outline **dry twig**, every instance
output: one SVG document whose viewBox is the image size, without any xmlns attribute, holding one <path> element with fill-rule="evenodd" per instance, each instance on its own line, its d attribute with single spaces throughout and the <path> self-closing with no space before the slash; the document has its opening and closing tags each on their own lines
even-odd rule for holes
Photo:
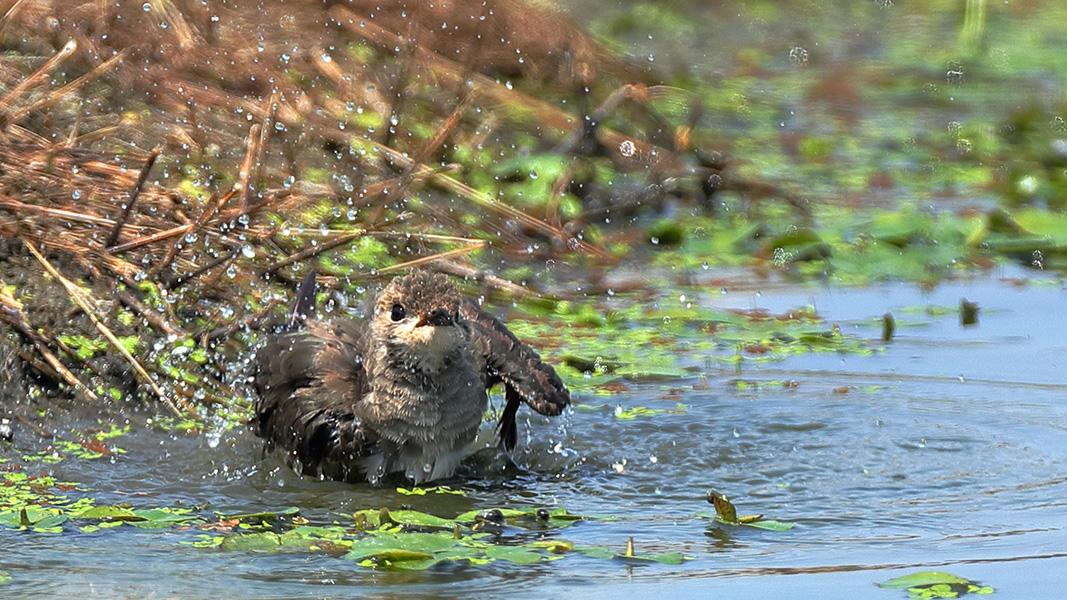
<svg viewBox="0 0 1067 600">
<path fill-rule="evenodd" d="M 155 382 L 140 364 L 119 341 L 111 331 L 98 317 L 92 305 L 91 299 L 86 297 L 86 293 L 64 276 L 48 261 L 28 239 L 23 238 L 22 242 L 53 278 L 60 282 L 71 297 L 86 314 L 105 338 L 113 345 L 157 396 L 178 418 L 183 417 L 182 413 L 174 403 Z"/>
</svg>

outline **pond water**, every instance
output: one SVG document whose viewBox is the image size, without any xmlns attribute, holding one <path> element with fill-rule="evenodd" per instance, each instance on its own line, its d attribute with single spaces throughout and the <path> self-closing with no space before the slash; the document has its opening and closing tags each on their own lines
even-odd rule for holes
<svg viewBox="0 0 1067 600">
<path fill-rule="evenodd" d="M 1056 597 L 1062 593 L 1067 459 L 1067 411 L 1063 402 L 1067 289 L 1051 281 L 1020 286 L 1014 276 L 945 284 L 926 292 L 899 283 L 860 289 L 782 285 L 715 287 L 697 285 L 689 291 L 695 302 L 739 309 L 764 308 L 776 313 L 812 303 L 823 318 L 883 349 L 869 355 L 807 354 L 779 362 L 746 364 L 739 369 L 704 368 L 690 379 L 638 384 L 611 396 L 578 394 L 575 409 L 558 422 L 534 417 L 522 427 L 529 436 L 512 469 L 469 465 L 479 478 L 447 482 L 467 495 L 403 496 L 391 487 L 352 486 L 297 477 L 272 457 L 262 457 L 260 441 L 242 428 L 212 436 L 163 434 L 138 427 L 115 442 L 127 451 L 113 462 L 70 459 L 54 466 L 55 479 L 88 482 L 98 503 L 131 503 L 134 507 L 187 505 L 231 515 L 297 506 L 313 524 L 328 524 L 360 509 L 403 505 L 444 517 L 483 507 L 565 507 L 573 513 L 614 517 L 610 520 L 587 520 L 546 534 L 549 538 L 622 550 L 631 536 L 639 553 L 682 552 L 688 559 L 682 565 L 630 564 L 569 554 L 561 560 L 531 565 L 450 566 L 417 573 L 373 571 L 334 557 L 308 552 L 259 553 L 195 548 L 178 543 L 195 539 L 196 531 L 120 529 L 88 533 L 46 534 L 0 529 L 0 569 L 14 575 L 3 592 L 14 597 L 58 597 L 78 594 L 96 597 L 539 597 L 576 594 L 599 598 L 646 593 L 659 597 L 747 596 L 789 589 L 792 597 L 902 597 L 903 591 L 877 590 L 872 584 L 916 570 L 943 570 L 996 587 L 998 597 Z M 785 533 L 717 524 L 695 514 L 711 510 L 704 497 L 708 488 L 730 495 L 742 514 L 758 513 L 796 525 Z M 963 328 L 956 313 L 933 316 L 909 310 L 956 306 L 962 296 L 980 304 L 979 324 Z M 888 310 L 898 315 L 898 335 L 884 347 L 873 319 Z M 637 406 L 674 411 L 622 420 L 614 412 Z M 738 378 L 760 386 L 738 387 Z"/>
<path fill-rule="evenodd" d="M 402 496 L 395 488 L 346 485 L 298 477 L 273 456 L 262 456 L 262 442 L 240 428 L 211 435 L 162 433 L 142 425 L 147 415 L 135 415 L 131 432 L 114 442 L 127 451 L 112 461 L 69 459 L 45 468 L 58 479 L 84 483 L 99 504 L 129 503 L 134 507 L 187 506 L 228 515 L 296 507 L 312 525 L 349 520 L 355 510 L 402 506 L 448 518 L 473 509 L 559 507 L 592 518 L 549 532 L 506 529 L 502 535 L 521 541 L 544 537 L 622 551 L 631 537 L 637 553 L 681 552 L 686 560 L 680 565 L 599 559 L 568 552 L 559 560 L 531 564 L 443 565 L 421 572 L 376 571 L 323 553 L 226 551 L 188 546 L 202 530 L 121 528 L 90 532 L 39 533 L 0 527 L 0 571 L 11 575 L 0 596 L 16 598 L 93 597 L 110 598 L 511 597 L 755 597 L 786 592 L 793 598 L 904 598 L 906 591 L 877 589 L 873 584 L 914 571 L 946 571 L 996 588 L 1000 598 L 1061 598 L 1067 561 L 1067 344 L 1067 293 L 1061 280 L 1006 266 L 994 273 L 926 288 L 899 282 L 856 288 L 825 284 L 790 284 L 698 270 L 684 290 L 690 302 L 706 308 L 765 309 L 773 314 L 812 305 L 824 322 L 869 343 L 871 353 L 805 353 L 769 363 L 750 359 L 726 368 L 696 347 L 679 353 L 691 376 L 633 383 L 612 394 L 575 393 L 575 408 L 559 420 L 531 417 L 520 425 L 525 441 L 510 467 L 493 457 L 465 468 L 470 477 L 445 482 L 463 495 Z M 957 35 L 962 3 L 935 2 L 910 15 L 911 3 L 780 3 L 739 1 L 694 3 L 691 15 L 707 25 L 684 30 L 675 39 L 631 33 L 629 51 L 667 66 L 695 63 L 694 76 L 719 77 L 738 66 L 746 49 L 785 53 L 745 76 L 757 81 L 790 70 L 789 49 L 805 45 L 812 77 L 831 77 L 835 65 L 875 66 L 892 56 L 898 66 L 924 42 Z M 1062 94 L 1059 82 L 1042 82 L 1037 67 L 1027 70 L 1022 50 L 995 51 L 997 88 L 968 82 L 965 114 L 1013 104 L 1020 84 L 1029 99 Z M 782 112 L 781 128 L 817 127 L 807 113 L 844 111 L 845 118 L 886 125 L 902 118 L 889 101 L 870 100 L 884 80 L 868 76 L 848 82 L 855 95 Z M 937 88 L 950 90 L 929 108 L 912 110 L 904 127 L 944 129 L 958 109 L 959 81 L 945 81 L 942 47 L 918 71 L 937 74 Z M 696 514 L 713 510 L 704 497 L 709 488 L 729 495 L 741 512 L 796 524 L 781 532 L 719 524 Z M 1017 9 L 989 7 L 988 37 L 995 44 L 1003 31 L 1017 31 L 1050 3 L 1031 2 Z M 571 9 L 581 18 L 607 22 L 636 3 L 578 2 Z M 958 306 L 962 297 L 980 304 L 977 325 L 961 327 L 956 311 L 922 310 Z M 760 172 L 807 181 L 816 192 L 832 184 L 761 162 Z M 1031 43 L 1062 58 L 1067 39 L 1062 31 Z M 893 341 L 882 344 L 879 317 L 890 310 L 898 317 Z M 767 86 L 764 94 L 790 106 L 790 88 Z M 0 458 L 40 444 L 20 429 L 19 445 Z M 624 419 L 617 414 L 637 406 L 659 412 Z M 935 193 L 903 187 L 891 200 Z M 641 278 L 639 266 L 612 275 L 621 280 Z M 917 83 L 912 99 L 940 93 Z M 88 413 L 71 428 L 97 426 Z M 481 440 L 488 445 L 493 434 L 487 424 Z M 851 121 L 858 140 L 869 136 Z M 844 5 L 864 6 L 827 14 Z"/>
</svg>

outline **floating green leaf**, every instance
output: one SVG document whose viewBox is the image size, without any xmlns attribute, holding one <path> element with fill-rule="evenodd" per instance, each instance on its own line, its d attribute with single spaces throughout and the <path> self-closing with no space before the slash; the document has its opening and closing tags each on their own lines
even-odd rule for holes
<svg viewBox="0 0 1067 600">
<path fill-rule="evenodd" d="M 927 600 L 937 598 L 955 598 L 968 593 L 987 595 L 994 593 L 994 588 L 985 586 L 980 586 L 969 580 L 949 573 L 929 571 L 915 573 L 891 579 L 876 585 L 886 589 L 907 589 L 910 598 L 918 600 Z"/>
<path fill-rule="evenodd" d="M 685 563 L 685 556 L 677 552 L 650 554 L 641 554 L 634 551 L 632 542 L 628 542 L 626 551 L 619 553 L 607 548 L 592 546 L 574 546 L 573 550 L 589 558 L 626 561 L 639 563 L 648 562 L 655 562 L 663 564 L 677 565 Z"/>
<path fill-rule="evenodd" d="M 234 551 L 265 552 L 275 552 L 281 544 L 281 539 L 279 535 L 271 532 L 258 532 L 252 533 L 227 536 L 223 538 L 219 545 L 223 550 Z"/>
<path fill-rule="evenodd" d="M 452 535 L 417 533 L 407 534 L 388 534 L 360 539 L 353 542 L 349 551 L 343 558 L 350 560 L 357 560 L 368 558 L 393 562 L 432 559 L 434 553 L 448 549 L 459 543 Z"/>
<path fill-rule="evenodd" d="M 904 589 L 926 585 L 943 584 L 969 584 L 969 580 L 944 572 L 919 572 L 887 580 L 876 585 L 886 589 Z"/>
<path fill-rule="evenodd" d="M 425 488 L 418 488 L 418 487 L 409 489 L 403 488 L 397 488 L 397 492 L 403 495 L 423 496 L 430 493 L 437 494 L 466 495 L 466 492 L 459 490 L 455 490 L 442 486 L 437 487 Z"/>
<path fill-rule="evenodd" d="M 485 553 L 488 558 L 499 560 L 504 560 L 520 564 L 530 564 L 542 561 L 545 557 L 542 553 L 519 547 L 499 545 L 492 545 L 486 548 Z"/>
<path fill-rule="evenodd" d="M 134 512 L 128 508 L 106 505 L 101 506 L 91 506 L 74 513 L 75 518 L 84 519 L 118 519 L 135 517 Z"/>
</svg>

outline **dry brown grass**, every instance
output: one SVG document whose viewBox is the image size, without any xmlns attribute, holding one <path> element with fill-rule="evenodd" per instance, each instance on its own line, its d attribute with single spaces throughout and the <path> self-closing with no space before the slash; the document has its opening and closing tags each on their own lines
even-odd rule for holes
<svg viewBox="0 0 1067 600">
<path fill-rule="evenodd" d="M 92 332 L 86 314 L 116 335 L 137 335 L 149 348 L 156 339 L 190 338 L 213 355 L 194 385 L 184 380 L 153 350 L 128 358 L 144 387 L 173 406 L 193 407 L 172 397 L 232 403 L 225 346 L 228 337 L 268 319 L 277 300 L 271 286 L 298 278 L 309 262 L 369 235 L 390 241 L 397 265 L 366 276 L 380 276 L 399 267 L 434 265 L 449 272 L 483 276 L 464 258 L 491 240 L 497 252 L 524 254 L 535 245 L 545 252 L 611 260 L 606 251 L 576 236 L 582 221 L 562 222 L 554 198 L 540 214 L 527 212 L 470 185 L 443 159 L 445 146 L 508 144 L 512 131 L 539 132 L 551 144 L 581 141 L 580 117 L 498 82 L 494 75 L 523 76 L 529 88 L 555 94 L 646 79 L 647 75 L 610 55 L 570 21 L 547 8 L 500 0 L 469 14 L 478 3 L 391 2 L 386 10 L 373 9 L 381 2 L 296 0 L 268 2 L 9 0 L 0 5 L 0 170 L 0 281 L 15 288 L 12 301 L 38 302 L 37 308 L 0 304 L 8 329 L 0 341 L 36 369 L 95 401 L 114 379 L 107 369 L 74 356 L 61 337 Z M 587 133 L 623 168 L 638 169 L 661 181 L 694 172 L 674 150 L 603 128 Z M 601 111 L 674 91 L 637 82 L 609 95 Z M 395 120 L 396 126 L 360 127 L 360 108 Z M 60 318 L 55 297 L 77 299 L 81 313 Z M 486 274 L 487 283 L 521 294 L 523 289 Z M 131 324 L 116 321 L 120 305 L 138 318 Z M 706 163 L 701 176 L 720 175 L 723 165 Z M 46 263 L 63 286 L 44 283 Z"/>
</svg>

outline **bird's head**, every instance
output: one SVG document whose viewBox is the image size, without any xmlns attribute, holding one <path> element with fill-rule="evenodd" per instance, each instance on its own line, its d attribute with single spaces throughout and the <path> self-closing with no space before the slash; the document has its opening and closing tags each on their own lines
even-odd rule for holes
<svg viewBox="0 0 1067 600">
<path fill-rule="evenodd" d="M 402 362 L 413 365 L 430 372 L 440 370 L 457 352 L 466 349 L 470 333 L 459 314 L 462 298 L 455 284 L 445 276 L 423 271 L 418 271 L 396 278 L 390 282 L 377 298 L 372 319 L 372 330 L 377 339 L 384 340 L 392 352 L 399 352 Z"/>
</svg>

